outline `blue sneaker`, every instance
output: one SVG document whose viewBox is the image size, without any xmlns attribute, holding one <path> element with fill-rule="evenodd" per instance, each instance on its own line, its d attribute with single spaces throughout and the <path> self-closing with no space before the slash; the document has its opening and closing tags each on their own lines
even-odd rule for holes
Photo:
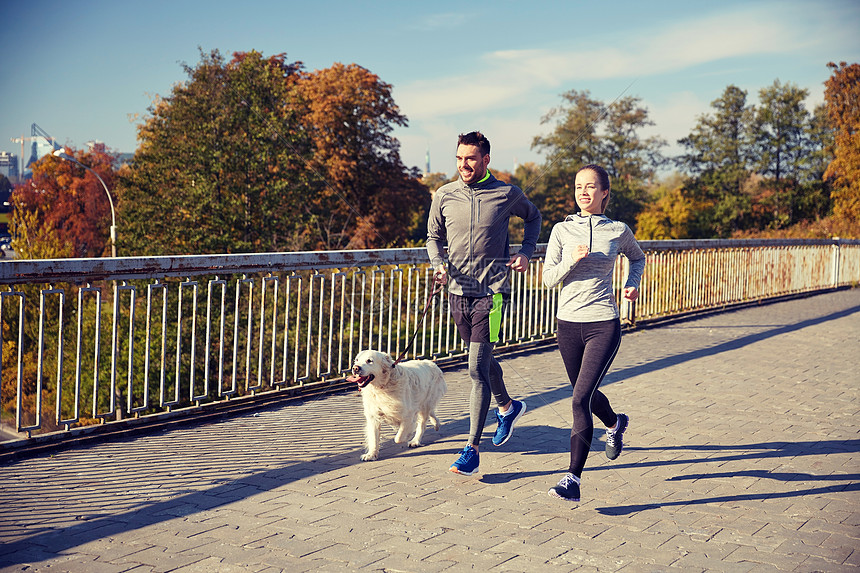
<svg viewBox="0 0 860 573">
<path fill-rule="evenodd" d="M 548 491 L 548 494 L 552 497 L 572 502 L 580 502 L 580 483 L 579 478 L 575 477 L 572 473 L 567 473 L 559 482 L 559 483 Z"/>
<path fill-rule="evenodd" d="M 498 421 L 498 427 L 492 440 L 493 446 L 500 446 L 507 442 L 512 435 L 514 426 L 519 419 L 526 410 L 526 406 L 525 402 L 521 401 L 512 400 L 509 412 L 505 415 L 500 414 L 496 409 L 496 414 Z"/>
<path fill-rule="evenodd" d="M 449 470 L 452 472 L 468 476 L 474 475 L 478 471 L 479 461 L 479 456 L 478 451 L 474 449 L 471 445 L 467 445 L 462 451 L 458 460 L 450 466 Z"/>
</svg>

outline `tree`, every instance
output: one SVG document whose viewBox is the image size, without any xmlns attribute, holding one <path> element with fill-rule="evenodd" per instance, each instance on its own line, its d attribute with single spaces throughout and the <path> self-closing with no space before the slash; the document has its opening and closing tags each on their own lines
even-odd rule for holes
<svg viewBox="0 0 860 573">
<path fill-rule="evenodd" d="M 174 87 L 172 95 L 155 101 L 149 110 L 152 115 L 139 128 L 140 145 L 128 172 L 121 180 L 119 210 L 124 232 L 119 239 L 127 252 L 150 255 L 283 250 L 303 249 L 307 241 L 297 216 L 308 182 L 304 163 L 310 155 L 310 146 L 297 117 L 295 97 L 291 90 L 298 78 L 301 63 L 288 63 L 284 54 L 264 58 L 258 53 L 237 54 L 227 63 L 217 51 L 202 55 L 197 67 L 184 66 L 190 80 Z"/>
<path fill-rule="evenodd" d="M 790 83 L 782 84 L 776 79 L 772 86 L 760 90 L 760 100 L 751 128 L 751 138 L 757 158 L 755 169 L 766 178 L 762 184 L 766 187 L 759 192 L 767 198 L 767 203 L 771 213 L 772 225 L 783 227 L 796 222 L 796 211 L 799 193 L 799 183 L 804 177 L 803 169 L 806 158 L 811 152 L 811 143 L 808 138 L 810 116 L 803 103 L 809 90 L 801 89 Z"/>
<path fill-rule="evenodd" d="M 677 141 L 686 149 L 686 153 L 675 159 L 676 164 L 687 172 L 697 176 L 705 176 L 713 182 L 716 199 L 727 193 L 737 193 L 748 174 L 748 166 L 751 160 L 752 154 L 747 137 L 748 128 L 753 112 L 746 104 L 746 92 L 731 84 L 724 91 L 721 97 L 715 100 L 711 104 L 715 111 L 713 115 L 702 115 L 690 135 Z"/>
<path fill-rule="evenodd" d="M 808 90 L 802 89 L 790 83 L 782 84 L 776 79 L 771 87 L 760 89 L 760 103 L 755 112 L 755 116 L 751 128 L 751 136 L 757 158 L 756 170 L 764 176 L 771 175 L 776 182 L 780 182 L 783 178 L 790 178 L 795 181 L 799 180 L 805 154 L 809 148 L 806 127 L 809 120 L 809 114 L 803 103 L 808 94 Z"/>
<path fill-rule="evenodd" d="M 300 62 L 288 63 L 284 54 L 264 58 L 259 52 L 236 53 L 228 63 L 214 50 L 195 67 L 184 66 L 190 80 L 175 87 L 170 96 L 155 102 L 138 136 L 142 142 L 123 185 L 122 217 L 131 250 L 145 254 L 247 252 L 390 246 L 406 240 L 415 229 L 429 197 L 415 174 L 408 172 L 400 161 L 397 141 L 389 135 L 395 125 L 405 125 L 405 120 L 392 100 L 390 86 L 360 66 L 340 66 L 306 74 Z"/>
<path fill-rule="evenodd" d="M 828 114 L 836 131 L 834 158 L 827 168 L 823 177 L 833 185 L 831 195 L 834 216 L 839 219 L 852 222 L 856 226 L 860 216 L 860 64 L 849 64 L 842 62 L 838 65 L 831 62 L 827 65 L 832 71 L 832 75 L 825 83 L 825 101 Z"/>
<path fill-rule="evenodd" d="M 422 184 L 427 188 L 428 192 L 433 193 L 440 187 L 449 182 L 455 181 L 457 177 L 451 177 L 445 173 L 441 172 L 432 172 L 422 176 L 420 180 Z"/>
<path fill-rule="evenodd" d="M 11 223 L 12 245 L 19 258 L 98 257 L 104 256 L 109 246 L 109 229 L 111 221 L 110 203 L 98 178 L 92 172 L 73 163 L 49 155 L 31 165 L 33 178 L 18 185 L 12 193 L 13 214 Z M 98 145 L 88 152 L 71 151 L 74 158 L 100 175 L 109 189 L 113 188 L 117 175 L 115 169 L 116 157 L 108 152 L 103 145 Z"/>
<path fill-rule="evenodd" d="M 824 173 L 833 157 L 834 149 L 834 131 L 825 105 L 818 105 L 814 109 L 806 125 L 808 148 L 802 159 L 794 212 L 797 220 L 818 220 L 826 217 L 831 213 L 830 184 L 824 178 Z"/>
<path fill-rule="evenodd" d="M 686 193 L 705 210 L 696 216 L 700 221 L 698 227 L 711 228 L 704 236 L 727 236 L 743 226 L 742 222 L 749 209 L 749 199 L 743 192 L 744 183 L 749 177 L 753 154 L 748 134 L 754 111 L 746 104 L 747 93 L 734 85 L 729 85 L 720 97 L 712 102 L 713 114 L 700 116 L 696 125 L 690 135 L 677 141 L 685 148 L 686 153 L 675 159 L 676 165 L 694 177 L 685 187 Z"/>
<path fill-rule="evenodd" d="M 708 209 L 710 205 L 695 197 L 686 186 L 681 174 L 675 174 L 658 183 L 650 192 L 647 205 L 637 218 L 636 231 L 637 238 L 644 240 L 660 240 L 694 238 L 700 238 L 702 234 L 700 227 L 700 214 Z"/>
<path fill-rule="evenodd" d="M 553 223 L 576 210 L 573 191 L 576 172 L 585 164 L 596 163 L 605 167 L 612 178 L 612 194 L 608 209 L 614 218 L 628 221 L 631 225 L 642 208 L 647 184 L 664 160 L 659 152 L 666 143 L 656 137 L 643 138 L 639 134 L 640 129 L 653 124 L 648 118 L 647 109 L 640 106 L 640 99 L 635 97 L 623 97 L 609 105 L 591 98 L 589 92 L 572 90 L 561 95 L 565 103 L 550 111 L 542 120 L 542 124 L 554 122 L 555 126 L 550 135 L 534 137 L 532 148 L 547 153 L 547 159 L 537 180 L 529 183 L 530 197 L 544 215 L 544 229 L 541 236 L 546 239 Z"/>
<path fill-rule="evenodd" d="M 326 249 L 386 247 L 401 243 L 415 231 L 418 219 L 423 218 L 429 205 L 429 193 L 418 179 L 418 171 L 408 171 L 399 157 L 399 143 L 391 134 L 395 126 L 407 126 L 407 121 L 394 102 L 389 85 L 361 66 L 337 64 L 329 68 L 302 75 L 296 86 L 296 91 L 306 109 L 302 116 L 303 127 L 309 135 L 313 151 L 308 161 L 308 168 L 317 176 L 312 185 L 312 192 L 302 206 L 312 225 L 311 243 L 314 247 Z"/>
</svg>

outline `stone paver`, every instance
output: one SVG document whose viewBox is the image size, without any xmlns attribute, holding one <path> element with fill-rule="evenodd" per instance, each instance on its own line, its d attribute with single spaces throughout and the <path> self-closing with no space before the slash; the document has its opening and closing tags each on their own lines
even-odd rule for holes
<svg viewBox="0 0 860 573">
<path fill-rule="evenodd" d="M 410 450 L 395 444 L 388 430 L 379 462 L 360 462 L 363 421 L 359 394 L 348 393 L 294 402 L 215 422 L 64 450 L 6 463 L 0 473 L 0 571 L 140 572 L 465 571 L 857 571 L 860 567 L 860 441 L 858 419 L 860 384 L 860 288 L 727 312 L 625 334 L 622 347 L 602 387 L 616 408 L 632 418 L 623 455 L 612 463 L 603 456 L 603 429 L 598 425 L 583 479 L 582 502 L 564 505 L 546 494 L 567 466 L 571 419 L 569 386 L 554 348 L 501 358 L 510 392 L 530 405 L 510 442 L 495 449 L 485 434 L 479 474 L 465 479 L 447 471 L 468 433 L 467 400 L 470 384 L 465 367 L 446 370 L 449 391 L 440 408 L 441 432 L 427 431 L 428 446 Z"/>
</svg>

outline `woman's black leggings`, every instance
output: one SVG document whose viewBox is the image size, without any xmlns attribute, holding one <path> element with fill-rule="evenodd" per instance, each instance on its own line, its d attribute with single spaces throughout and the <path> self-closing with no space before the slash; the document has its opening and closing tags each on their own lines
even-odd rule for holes
<svg viewBox="0 0 860 573">
<path fill-rule="evenodd" d="M 617 318 L 609 321 L 577 323 L 558 320 L 557 342 L 573 391 L 572 403 L 573 423 L 570 440 L 570 472 L 580 478 L 589 452 L 593 433 L 592 412 L 608 427 L 615 425 L 617 417 L 605 395 L 597 389 L 609 368 L 620 345 L 621 336 L 620 323 Z"/>
</svg>

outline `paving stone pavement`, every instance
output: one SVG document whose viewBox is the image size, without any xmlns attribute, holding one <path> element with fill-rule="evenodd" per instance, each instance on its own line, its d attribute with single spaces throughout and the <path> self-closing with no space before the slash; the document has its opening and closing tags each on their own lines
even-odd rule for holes
<svg viewBox="0 0 860 573">
<path fill-rule="evenodd" d="M 463 478 L 447 471 L 468 434 L 468 373 L 462 366 L 445 371 L 450 389 L 440 407 L 441 432 L 427 431 L 427 446 L 411 450 L 395 444 L 387 427 L 380 461 L 360 462 L 363 416 L 357 391 L 281 404 L 254 413 L 122 440 L 113 440 L 6 463 L 0 470 L 0 571 L 140 572 L 467 571 L 857 571 L 860 567 L 860 440 L 857 415 L 860 377 L 860 288 L 731 311 L 625 334 L 619 354 L 602 387 L 616 409 L 631 416 L 622 456 L 611 462 L 603 455 L 604 432 L 599 422 L 583 477 L 582 502 L 570 505 L 546 495 L 567 466 L 571 419 L 569 386 L 555 348 L 500 358 L 511 394 L 527 401 L 529 407 L 508 444 L 496 449 L 489 442 L 494 426 L 487 425 L 478 475 Z"/>
</svg>

